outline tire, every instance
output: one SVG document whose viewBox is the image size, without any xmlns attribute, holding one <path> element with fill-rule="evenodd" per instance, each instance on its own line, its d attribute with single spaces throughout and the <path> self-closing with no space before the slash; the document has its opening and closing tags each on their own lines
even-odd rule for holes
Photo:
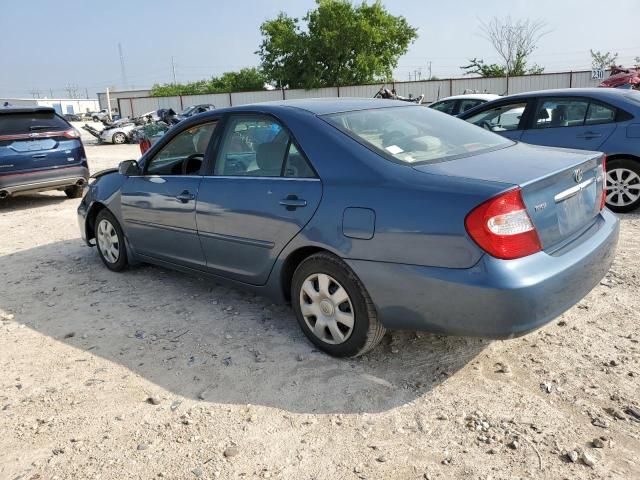
<svg viewBox="0 0 640 480">
<path fill-rule="evenodd" d="M 366 290 L 352 270 L 338 258 L 328 253 L 317 253 L 302 261 L 293 274 L 291 290 L 292 305 L 301 329 L 313 344 L 330 355 L 337 357 L 357 357 L 374 348 L 382 339 L 386 330 L 378 319 L 373 303 Z"/>
<path fill-rule="evenodd" d="M 72 187 L 67 187 L 64 191 L 67 197 L 71 199 L 73 199 L 82 198 L 83 192 L 83 188 L 79 186 L 70 186 Z"/>
<path fill-rule="evenodd" d="M 112 142 L 115 144 L 123 144 L 127 143 L 127 135 L 121 132 L 118 132 L 114 134 L 112 138 Z"/>
<path fill-rule="evenodd" d="M 607 162 L 606 166 L 607 174 L 607 198 L 606 203 L 608 208 L 617 213 L 625 213 L 630 212 L 640 207 L 640 162 L 635 160 L 624 158 L 618 158 Z"/>
<path fill-rule="evenodd" d="M 103 262 L 108 269 L 117 272 L 123 271 L 128 266 L 128 260 L 123 231 L 117 220 L 109 210 L 103 209 L 97 215 L 94 224 L 94 233 L 98 252 Z"/>
</svg>

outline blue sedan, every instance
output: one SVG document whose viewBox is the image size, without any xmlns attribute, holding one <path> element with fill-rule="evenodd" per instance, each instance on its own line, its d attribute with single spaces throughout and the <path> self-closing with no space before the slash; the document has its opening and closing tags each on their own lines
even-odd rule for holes
<svg viewBox="0 0 640 480">
<path fill-rule="evenodd" d="M 605 88 L 580 89 L 576 88 L 531 92 L 509 96 L 487 103 L 459 115 L 463 119 L 514 140 L 539 145 L 601 151 L 607 154 L 606 166 L 607 172 L 607 206 L 617 212 L 628 212 L 640 207 L 640 91 Z"/>
<path fill-rule="evenodd" d="M 146 262 L 197 274 L 266 294 L 278 302 L 291 302 L 301 329 L 316 346 L 334 356 L 359 356 L 376 346 L 387 329 L 424 330 L 449 334 L 504 338 L 522 334 L 545 324 L 579 301 L 602 279 L 613 259 L 619 231 L 619 220 L 604 206 L 603 154 L 593 152 L 571 151 L 519 144 L 440 112 L 403 102 L 362 99 L 327 99 L 258 104 L 211 111 L 191 118 L 174 127 L 138 161 L 125 161 L 116 169 L 97 174 L 78 209 L 81 234 L 87 243 L 94 245 L 107 268 L 119 272 L 131 264 Z"/>
</svg>

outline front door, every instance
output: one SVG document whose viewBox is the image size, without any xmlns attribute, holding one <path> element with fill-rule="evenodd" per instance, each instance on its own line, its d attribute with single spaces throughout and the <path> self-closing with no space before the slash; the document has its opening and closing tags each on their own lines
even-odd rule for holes
<svg viewBox="0 0 640 480">
<path fill-rule="evenodd" d="M 172 137 L 165 146 L 144 164 L 142 175 L 129 177 L 122 188 L 121 198 L 122 214 L 128 239 L 134 250 L 138 253 L 161 260 L 192 267 L 203 267 L 206 263 L 197 233 L 195 213 L 196 209 L 196 200 L 202 178 L 200 171 L 215 127 L 217 122 L 207 122 L 189 128 Z"/>
<path fill-rule="evenodd" d="M 540 145 L 598 151 L 599 148 L 615 129 L 615 109 L 600 103 L 591 101 L 585 98 L 575 97 L 552 97 L 539 99 L 532 127 L 526 130 L 521 138 L 523 142 Z"/>
<path fill-rule="evenodd" d="M 196 218 L 208 269 L 214 273 L 250 284 L 261 285 L 266 282 L 276 259 L 284 247 L 310 220 L 318 205 L 322 194 L 321 182 L 287 130 L 273 117 L 255 114 L 239 114 L 230 117 L 221 141 L 212 175 L 203 177 L 198 194 Z"/>
</svg>

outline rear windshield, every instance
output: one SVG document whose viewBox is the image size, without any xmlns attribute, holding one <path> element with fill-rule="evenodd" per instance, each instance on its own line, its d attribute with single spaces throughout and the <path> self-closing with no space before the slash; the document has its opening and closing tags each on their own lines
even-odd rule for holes
<svg viewBox="0 0 640 480">
<path fill-rule="evenodd" d="M 63 131 L 69 129 L 69 125 L 65 120 L 53 113 L 43 113 L 18 113 L 0 114 L 0 135 L 5 135 L 29 133 L 34 132 L 57 131 Z"/>
<path fill-rule="evenodd" d="M 466 155 L 503 147 L 513 144 L 510 140 L 458 119 L 422 106 L 409 106 L 407 107 L 393 107 L 337 113 L 323 116 L 324 119 L 345 133 L 390 159 L 408 164 L 423 163 L 432 163 L 453 157 Z"/>
</svg>

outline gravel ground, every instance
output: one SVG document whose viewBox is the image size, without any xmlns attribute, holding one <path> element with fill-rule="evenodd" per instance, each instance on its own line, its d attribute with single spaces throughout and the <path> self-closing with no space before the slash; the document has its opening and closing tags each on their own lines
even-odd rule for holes
<svg viewBox="0 0 640 480">
<path fill-rule="evenodd" d="M 10 199 L 0 204 L 0 424 L 0 479 L 193 479 L 198 478 L 367 479 L 561 479 L 640 478 L 640 303 L 638 269 L 640 265 L 640 214 L 625 215 L 616 262 L 604 281 L 578 305 L 542 329 L 516 340 L 490 341 L 393 331 L 374 352 L 358 360 L 336 360 L 314 350 L 302 335 L 289 308 L 271 305 L 266 299 L 189 276 L 145 265 L 117 275 L 102 267 L 95 250 L 80 242 L 75 212 L 78 203 L 55 191 Z M 120 160 L 138 157 L 138 146 L 88 145 L 87 149 L 92 171 L 116 165 Z"/>
</svg>

